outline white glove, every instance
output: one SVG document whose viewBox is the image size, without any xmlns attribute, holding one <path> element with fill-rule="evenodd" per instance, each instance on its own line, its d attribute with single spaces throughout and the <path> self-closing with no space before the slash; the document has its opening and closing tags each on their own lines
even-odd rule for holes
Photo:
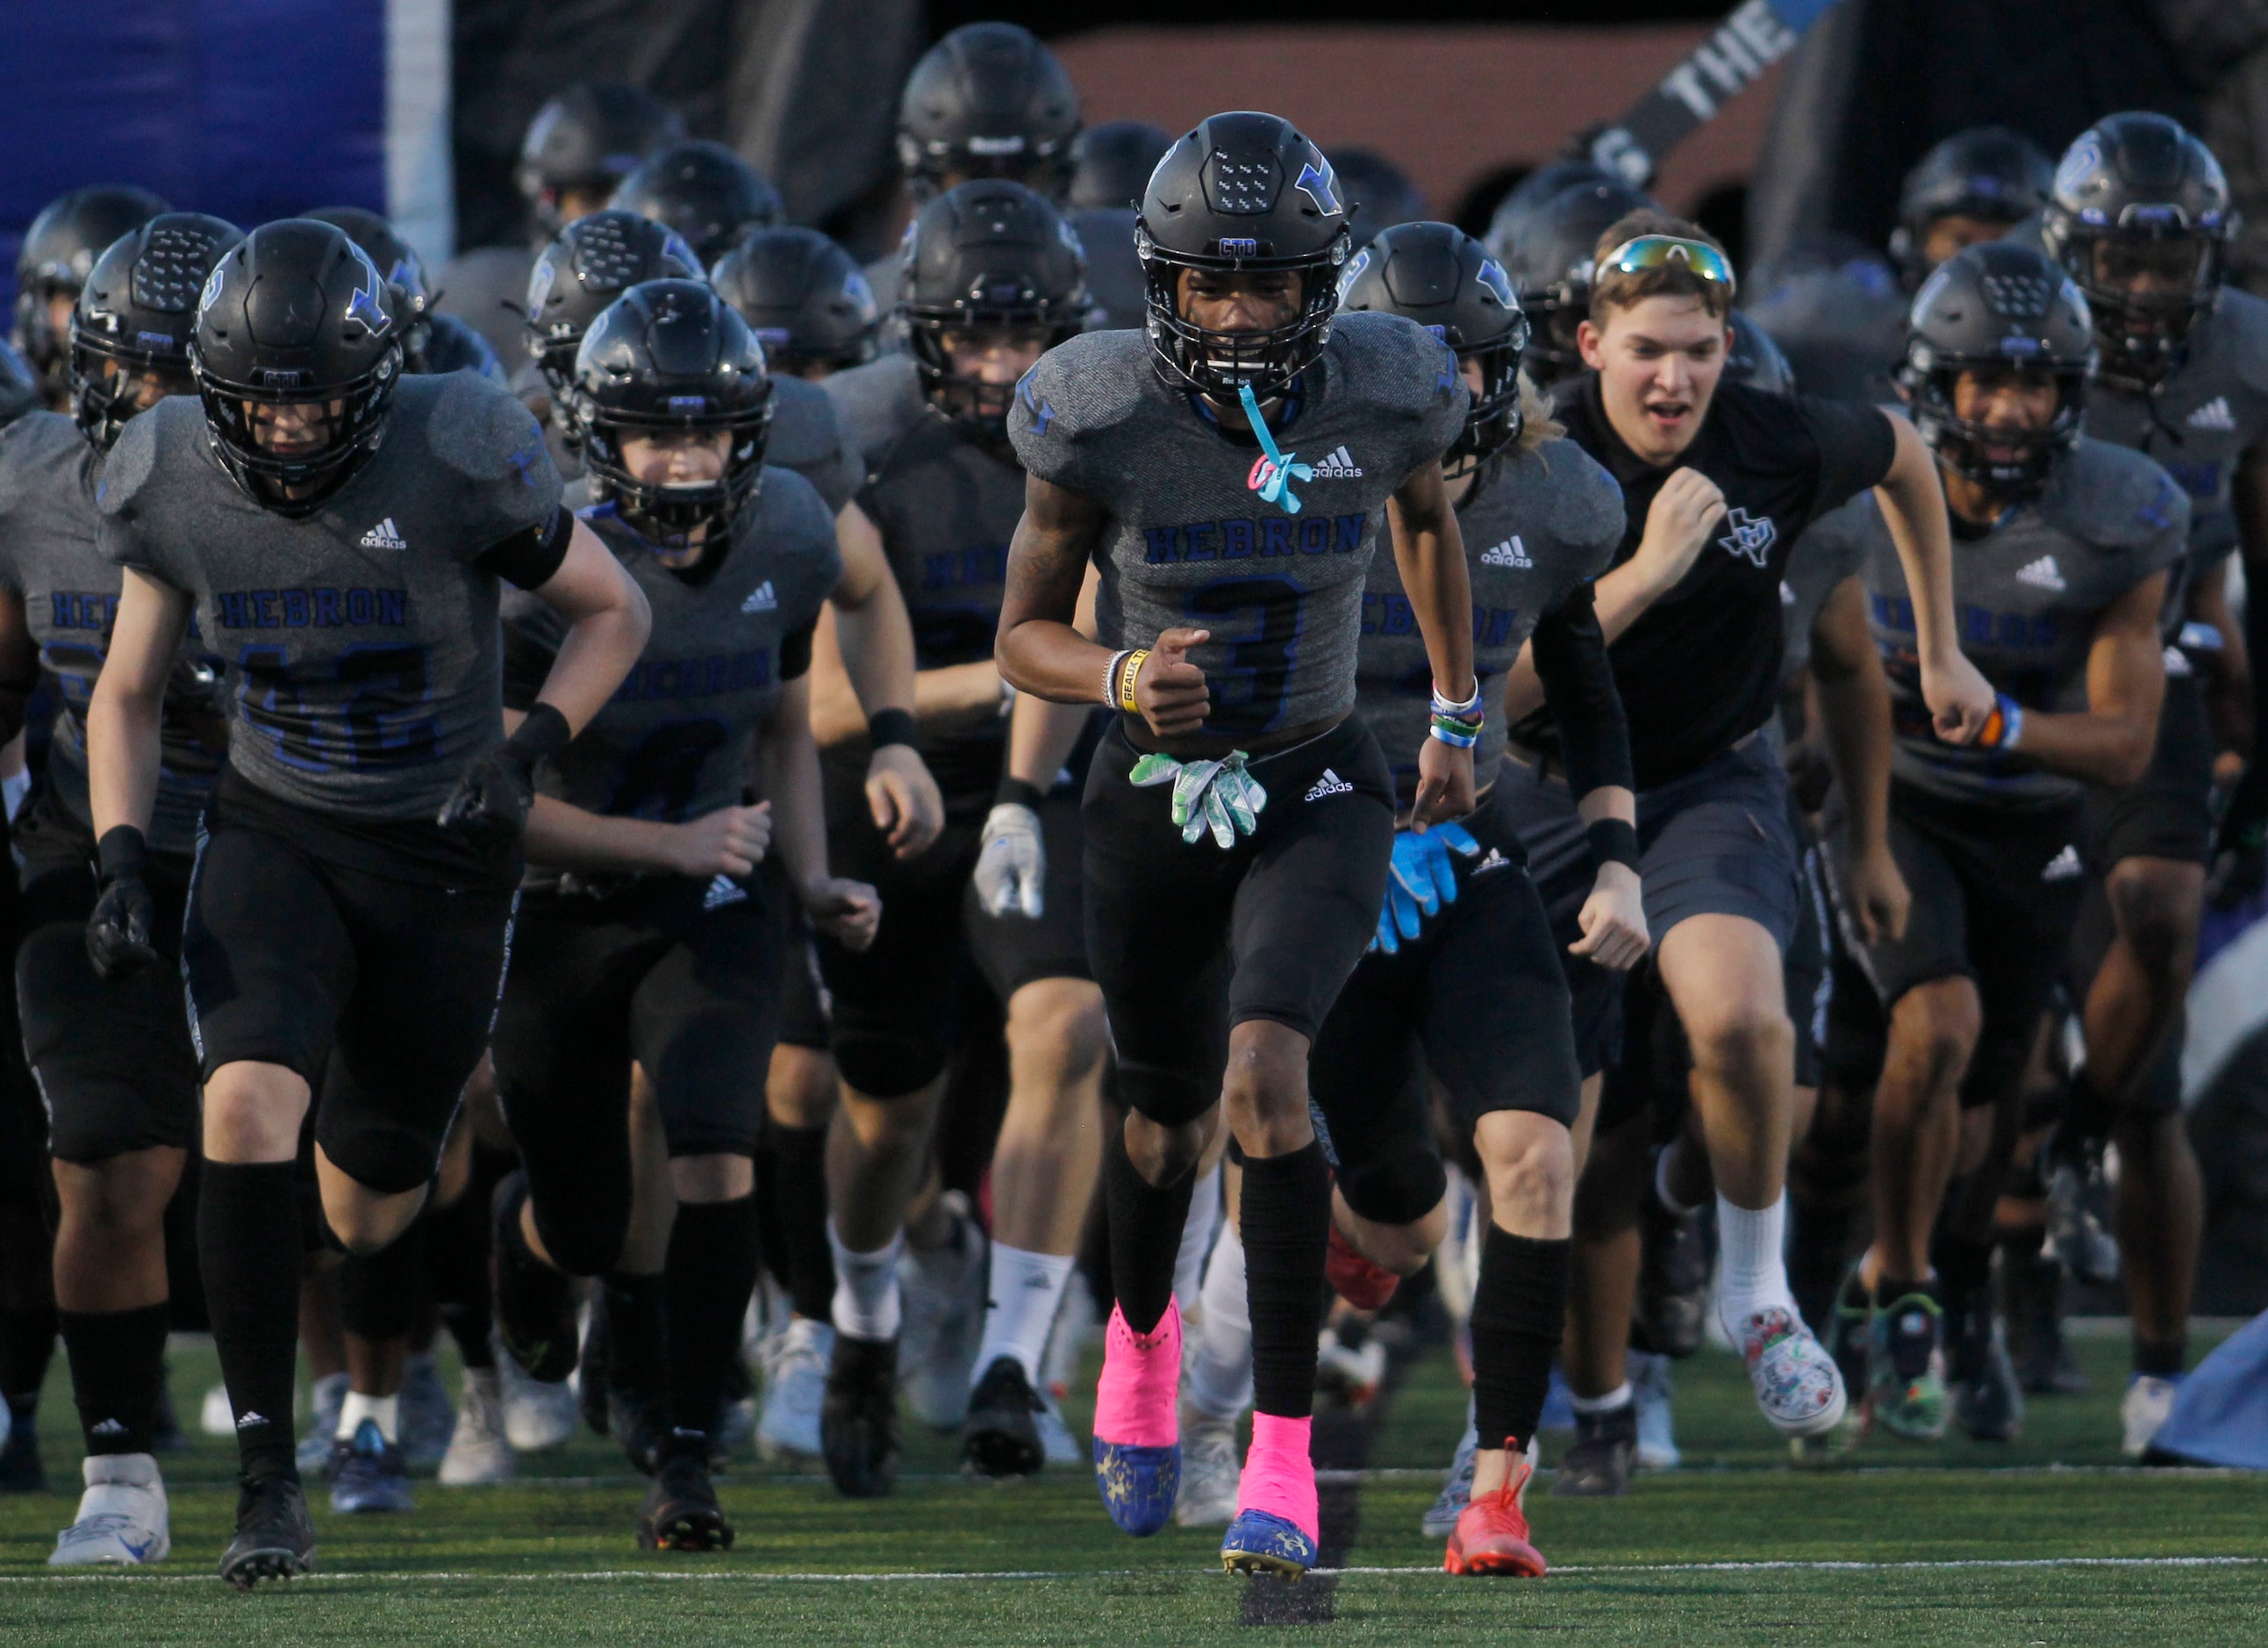
<svg viewBox="0 0 2268 1648">
<path fill-rule="evenodd" d="M 1034 920 L 1042 915 L 1045 854 L 1039 817 L 1031 809 L 1017 802 L 1001 802 L 991 808 L 983 826 L 982 848 L 974 879 L 983 909 L 989 916 L 1000 917 L 1013 910 Z"/>
</svg>

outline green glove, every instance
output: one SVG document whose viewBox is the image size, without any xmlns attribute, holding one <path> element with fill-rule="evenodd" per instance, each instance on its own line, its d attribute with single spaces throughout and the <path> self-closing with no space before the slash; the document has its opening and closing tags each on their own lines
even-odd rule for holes
<svg viewBox="0 0 2268 1648">
<path fill-rule="evenodd" d="M 1257 817 L 1266 804 L 1266 792 L 1247 772 L 1247 753 L 1236 750 L 1222 759 L 1186 762 L 1158 752 L 1143 756 L 1130 771 L 1130 783 L 1142 788 L 1171 781 L 1174 786 L 1171 815 L 1185 842 L 1194 844 L 1209 827 L 1218 846 L 1226 850 L 1233 845 L 1237 833 L 1250 835 L 1256 831 Z"/>
</svg>

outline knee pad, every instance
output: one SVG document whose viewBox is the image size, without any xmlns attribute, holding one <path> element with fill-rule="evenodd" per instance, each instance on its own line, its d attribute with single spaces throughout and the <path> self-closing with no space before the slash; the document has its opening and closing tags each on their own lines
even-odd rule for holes
<svg viewBox="0 0 2268 1648">
<path fill-rule="evenodd" d="M 1409 1224 L 1424 1216 L 1440 1203 L 1447 1190 L 1447 1172 L 1440 1158 L 1430 1149 L 1408 1145 L 1387 1153 L 1382 1158 L 1340 1167 L 1339 1187 L 1351 1209 L 1364 1219 L 1384 1224 Z"/>
<path fill-rule="evenodd" d="M 892 1024 L 881 1016 L 850 1010 L 838 1001 L 834 1030 L 833 1053 L 842 1079 L 852 1090 L 872 1098 L 887 1099 L 908 1096 L 929 1085 L 944 1071 L 948 1052 L 942 1039 L 917 1028 Z"/>
<path fill-rule="evenodd" d="M 1182 1127 L 1202 1117 L 1219 1099 L 1218 1083 L 1205 1084 L 1191 1079 L 1185 1072 L 1173 1068 L 1134 1062 L 1121 1055 L 1116 1065 L 1116 1096 L 1130 1109 L 1162 1127 Z"/>
<path fill-rule="evenodd" d="M 567 1275 L 584 1277 L 603 1275 L 618 1260 L 626 1240 L 630 1216 L 629 1197 L 625 1194 L 616 1205 L 607 1199 L 577 1199 L 571 1212 L 560 1215 L 547 1214 L 541 1201 L 536 1203 L 534 1222 L 545 1249 L 555 1267 Z"/>
</svg>

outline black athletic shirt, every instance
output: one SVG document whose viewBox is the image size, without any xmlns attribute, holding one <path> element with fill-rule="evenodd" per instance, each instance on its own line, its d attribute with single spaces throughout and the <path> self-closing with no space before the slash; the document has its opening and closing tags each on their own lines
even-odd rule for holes
<svg viewBox="0 0 2268 1648">
<path fill-rule="evenodd" d="M 1652 789 L 1694 771 L 1766 722 L 1775 710 L 1782 649 L 1781 577 L 1793 544 L 1812 521 L 1881 482 L 1894 460 L 1895 433 L 1888 415 L 1874 408 L 1721 383 L 1695 441 L 1670 465 L 1657 468 L 1637 458 L 1613 431 L 1602 410 L 1595 376 L 1587 374 L 1565 393 L 1560 415 L 1568 435 L 1606 468 L 1623 488 L 1627 521 L 1613 565 L 1620 567 L 1634 555 L 1659 487 L 1676 468 L 1693 467 L 1718 484 L 1727 499 L 1727 519 L 1682 581 L 1642 614 L 1609 649 L 1626 713 L 1635 777 L 1640 789 Z"/>
</svg>

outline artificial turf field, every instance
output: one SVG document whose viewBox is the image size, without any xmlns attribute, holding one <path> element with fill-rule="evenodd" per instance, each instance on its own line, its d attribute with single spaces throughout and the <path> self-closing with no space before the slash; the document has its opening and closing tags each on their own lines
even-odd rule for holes
<svg viewBox="0 0 2268 1648">
<path fill-rule="evenodd" d="M 1786 1470 L 1730 1356 L 1708 1350 L 1677 1371 L 1682 1470 L 1644 1476 L 1621 1501 L 1530 1500 L 1538 1541 L 1556 1570 L 1541 1583 L 1448 1579 L 1418 1526 L 1461 1423 L 1463 1397 L 1446 1351 L 1419 1360 L 1367 1439 L 1367 1471 L 1325 1484 L 1326 1558 L 1341 1570 L 1292 1585 L 1233 1579 L 1217 1571 L 1218 1530 L 1170 1529 L 1144 1542 L 1116 1534 L 1083 1472 L 998 1489 L 954 1476 L 951 1443 L 915 1430 L 898 1494 L 882 1502 L 844 1502 L 816 1474 L 777 1474 L 747 1463 L 722 1483 L 740 1537 L 730 1554 L 659 1558 L 637 1551 L 630 1531 L 642 1486 L 605 1442 L 590 1436 L 523 1466 L 515 1485 L 450 1491 L 425 1482 L 411 1517 L 330 1517 L 320 1485 L 311 1492 L 321 1540 L 317 1576 L 242 1598 L 212 1577 L 232 1516 L 232 1448 L 207 1438 L 165 1463 L 173 1497 L 173 1558 L 146 1574 L 50 1577 L 41 1563 L 75 1500 L 61 1494 L 0 1498 L 0 1644 L 696 1644 L 718 1641 L 925 1644 L 1218 1642 L 1260 1630 L 1285 1642 L 1393 1643 L 1533 1634 L 1602 1643 L 2037 1644 L 2268 1643 L 2268 1480 L 2235 1474 L 2121 1469 L 2116 1445 L 2124 1341 L 2097 1338 L 2078 1345 L 2095 1393 L 2035 1400 L 2022 1440 L 2005 1446 L 1868 1443 L 1845 1471 Z M 76 1492 L 77 1440 L 59 1365 L 41 1411 L 50 1474 Z M 215 1374 L 209 1347 L 177 1349 L 173 1383 L 186 1415 Z"/>
</svg>

